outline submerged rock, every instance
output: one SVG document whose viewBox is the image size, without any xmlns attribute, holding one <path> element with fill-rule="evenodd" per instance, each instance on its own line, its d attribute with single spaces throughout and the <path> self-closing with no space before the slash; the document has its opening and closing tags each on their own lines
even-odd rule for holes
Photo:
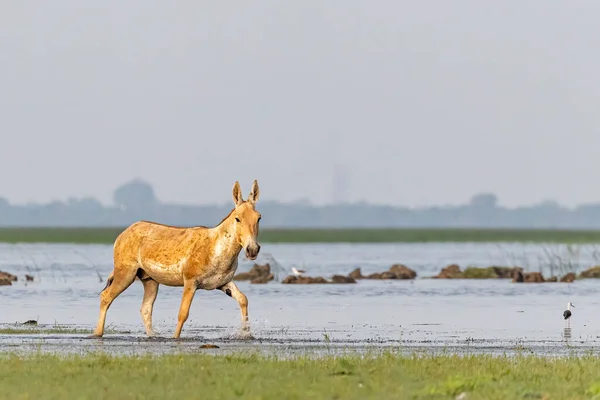
<svg viewBox="0 0 600 400">
<path fill-rule="evenodd" d="M 451 264 L 441 270 L 439 274 L 432 278 L 445 279 L 508 279 L 512 277 L 516 267 L 489 266 L 491 267 L 475 267 L 473 266 L 467 267 L 463 272 L 457 264 Z"/>
<path fill-rule="evenodd" d="M 396 279 L 412 279 L 416 278 L 417 274 L 415 271 L 402 264 L 395 264 L 390 267 L 389 272 L 390 272 L 396 275 Z"/>
<path fill-rule="evenodd" d="M 331 283 L 324 278 L 322 277 L 310 277 L 290 275 L 285 278 L 282 282 L 284 284 L 324 284 Z"/>
<path fill-rule="evenodd" d="M 450 264 L 441 270 L 439 274 L 433 277 L 433 278 L 438 279 L 460 279 L 464 276 L 460 269 L 459 265 L 455 264 Z"/>
<path fill-rule="evenodd" d="M 366 279 L 398 279 L 397 275 L 389 271 L 384 271 L 386 272 L 379 273 L 375 273 L 368 275 Z"/>
<path fill-rule="evenodd" d="M 361 279 L 412 279 L 416 278 L 417 274 L 415 271 L 402 264 L 395 264 L 390 267 L 388 271 L 373 273 L 367 276 L 363 276 L 360 268 L 356 268 L 347 276 L 356 280 Z"/>
<path fill-rule="evenodd" d="M 333 275 L 331 279 L 332 283 L 357 283 L 355 279 L 349 276 L 337 275 Z"/>
<path fill-rule="evenodd" d="M 545 280 L 541 272 L 527 272 L 525 273 L 524 274 L 524 279 L 525 283 L 540 283 L 545 282 Z"/>
<path fill-rule="evenodd" d="M 341 275 L 334 275 L 331 280 L 328 280 L 323 277 L 318 277 L 300 276 L 290 275 L 285 278 L 282 282 L 284 284 L 347 284 L 356 283 L 356 280 L 350 277 L 345 276 Z"/>
<path fill-rule="evenodd" d="M 545 282 L 543 275 L 539 272 L 524 272 L 522 268 L 517 268 L 514 273 L 512 282 L 519 283 L 541 283 Z"/>
<path fill-rule="evenodd" d="M 12 274 L 6 272 L 0 271 L 0 280 L 8 280 L 12 282 L 14 282 L 18 280 L 18 277 Z"/>
<path fill-rule="evenodd" d="M 365 279 L 366 277 L 362 275 L 361 270 L 360 268 L 356 268 L 348 275 L 349 277 L 354 279 L 356 280 L 361 279 Z"/>
<path fill-rule="evenodd" d="M 255 284 L 265 284 L 274 279 L 274 275 L 271 273 L 266 276 L 262 276 L 255 278 L 250 281 L 250 283 Z"/>
<path fill-rule="evenodd" d="M 266 283 L 274 279 L 273 275 L 270 271 L 270 266 L 268 263 L 263 265 L 255 264 L 253 266 L 248 272 L 243 272 L 238 274 L 234 276 L 233 280 L 241 281 L 248 280 L 252 283 Z"/>
<path fill-rule="evenodd" d="M 502 279 L 511 279 L 513 276 L 514 272 L 517 267 L 497 266 L 492 266 L 488 268 L 492 268 L 495 273 L 497 278 Z"/>
<path fill-rule="evenodd" d="M 594 266 L 580 273 L 580 277 L 583 278 L 600 278 L 600 266 Z"/>
<path fill-rule="evenodd" d="M 473 267 L 467 267 L 463 273 L 462 279 L 497 279 L 498 275 L 495 270 L 491 267 L 487 268 Z"/>
<path fill-rule="evenodd" d="M 382 279 L 382 273 L 373 273 L 363 278 L 366 279 Z"/>
<path fill-rule="evenodd" d="M 524 281 L 524 275 L 522 267 L 517 269 L 516 268 L 513 274 L 512 282 L 517 283 L 525 282 Z"/>
<path fill-rule="evenodd" d="M 560 283 L 561 282 L 573 283 L 576 278 L 576 277 L 575 273 L 571 272 L 569 272 L 560 279 Z"/>
<path fill-rule="evenodd" d="M 18 280 L 17 276 L 14 275 L 6 272 L 0 271 L 0 286 L 11 286 L 13 281 L 14 282 Z"/>
</svg>

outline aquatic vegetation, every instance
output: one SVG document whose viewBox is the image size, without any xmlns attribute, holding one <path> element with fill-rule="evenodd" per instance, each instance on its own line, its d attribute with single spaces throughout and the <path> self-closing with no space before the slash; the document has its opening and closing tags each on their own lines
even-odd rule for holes
<svg viewBox="0 0 600 400">
<path fill-rule="evenodd" d="M 5 324 L 0 324 L 0 335 L 20 335 L 29 334 L 33 335 L 46 334 L 75 334 L 80 335 L 82 334 L 87 335 L 91 334 L 92 330 L 66 325 L 62 325 L 57 323 L 50 325 L 38 325 L 37 320 L 28 320 L 23 323 Z M 107 333 L 113 333 L 111 334 L 120 333 L 122 334 L 131 332 L 127 331 L 121 331 L 107 327 Z"/>
</svg>

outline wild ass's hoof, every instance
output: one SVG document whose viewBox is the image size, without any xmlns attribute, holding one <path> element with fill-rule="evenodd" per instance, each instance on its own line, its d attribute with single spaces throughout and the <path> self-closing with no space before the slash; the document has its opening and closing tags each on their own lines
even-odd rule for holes
<svg viewBox="0 0 600 400">
<path fill-rule="evenodd" d="M 237 333 L 233 336 L 235 339 L 246 340 L 254 340 L 255 338 L 251 332 L 249 326 L 242 326 Z"/>
<path fill-rule="evenodd" d="M 92 334 L 87 336 L 88 339 L 93 339 L 102 338 L 103 335 L 98 334 L 94 333 Z"/>
</svg>

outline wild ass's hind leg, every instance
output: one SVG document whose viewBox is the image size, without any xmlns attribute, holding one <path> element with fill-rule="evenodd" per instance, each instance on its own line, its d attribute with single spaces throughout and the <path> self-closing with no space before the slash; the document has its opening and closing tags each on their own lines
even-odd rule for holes
<svg viewBox="0 0 600 400">
<path fill-rule="evenodd" d="M 115 266 L 113 272 L 109 275 L 105 289 L 100 293 L 100 312 L 96 328 L 94 332 L 90 337 L 94 337 L 98 338 L 103 336 L 107 310 L 115 299 L 134 282 L 135 278 L 136 278 L 137 268 L 119 266 Z"/>
<path fill-rule="evenodd" d="M 193 280 L 186 280 L 184 283 L 183 290 L 182 299 L 178 316 L 178 321 L 175 333 L 173 338 L 179 338 L 181 333 L 182 328 L 189 315 L 190 307 L 195 293 L 197 289 L 196 282 Z"/>
<path fill-rule="evenodd" d="M 244 293 L 240 291 L 236 284 L 232 280 L 230 282 L 220 287 L 219 289 L 229 296 L 235 299 L 238 303 L 240 308 L 242 325 L 241 326 L 241 330 L 248 333 L 250 329 L 249 325 L 248 314 L 248 301 L 247 297 Z"/>
<path fill-rule="evenodd" d="M 144 290 L 144 294 L 142 303 L 140 311 L 142 320 L 144 324 L 147 336 L 155 336 L 156 334 L 152 326 L 152 320 L 153 306 L 156 299 L 158 293 L 159 283 L 147 276 L 144 276 L 140 278 L 142 282 Z"/>
</svg>

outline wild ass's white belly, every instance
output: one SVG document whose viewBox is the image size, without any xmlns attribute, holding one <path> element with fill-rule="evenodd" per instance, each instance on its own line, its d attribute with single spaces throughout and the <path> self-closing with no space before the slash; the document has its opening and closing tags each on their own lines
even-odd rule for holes
<svg viewBox="0 0 600 400">
<path fill-rule="evenodd" d="M 213 290 L 218 288 L 230 282 L 233 278 L 238 266 L 238 259 L 236 258 L 233 262 L 228 265 L 215 265 L 208 268 L 199 276 L 196 279 L 198 289 Z"/>
</svg>

